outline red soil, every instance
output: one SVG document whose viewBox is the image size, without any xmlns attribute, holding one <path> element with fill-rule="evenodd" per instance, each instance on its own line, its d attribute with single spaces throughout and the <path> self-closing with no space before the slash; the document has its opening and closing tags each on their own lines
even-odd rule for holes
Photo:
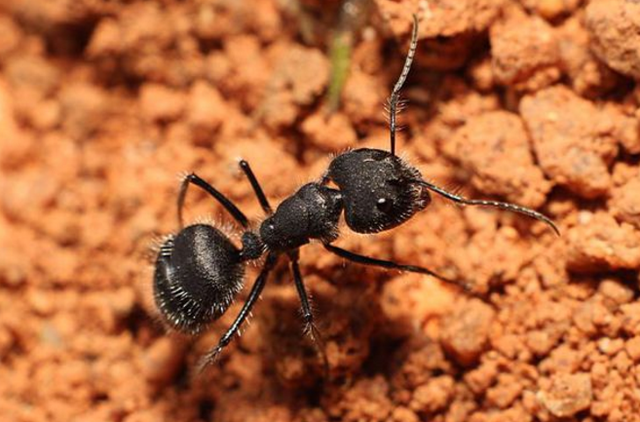
<svg viewBox="0 0 640 422">
<path fill-rule="evenodd" d="M 640 304 L 637 300 L 640 263 L 639 95 L 633 78 L 640 78 L 640 2 L 629 0 L 374 0 L 369 18 L 357 36 L 339 111 L 327 116 L 324 104 L 331 64 L 327 53 L 331 26 L 340 2 L 260 0 L 64 1 L 11 0 L 0 4 L 0 401 L 1 421 L 404 421 L 531 421 L 535 420 L 640 421 Z M 421 265 L 470 281 L 487 300 L 472 299 L 427 277 L 345 265 L 315 244 L 302 250 L 302 270 L 313 297 L 330 364 L 331 380 L 322 381 L 322 364 L 309 340 L 302 335 L 298 300 L 285 265 L 277 268 L 243 335 L 226 349 L 220 363 L 201 376 L 192 372 L 197 358 L 216 342 L 239 310 L 242 298 L 200 339 L 165 334 L 152 301 L 148 250 L 156 237 L 176 229 L 175 202 L 179 171 L 197 171 L 259 222 L 261 211 L 248 183 L 238 173 L 236 157 L 248 159 L 273 202 L 292 193 L 300 184 L 322 174 L 332 153 L 361 146 L 386 147 L 389 135 L 381 107 L 402 67 L 413 13 L 420 13 L 420 45 L 404 94 L 409 102 L 398 147 L 430 179 L 444 186 L 463 186 L 468 197 L 497 197 L 539 209 L 554 218 L 563 233 L 559 239 L 541 223 L 501 212 L 447 206 L 439 200 L 402 227 L 377 236 L 353 236 L 344 228 L 340 246 L 375 256 Z M 188 200 L 189 219 L 208 215 L 229 222 L 218 205 L 194 190 Z"/>
</svg>

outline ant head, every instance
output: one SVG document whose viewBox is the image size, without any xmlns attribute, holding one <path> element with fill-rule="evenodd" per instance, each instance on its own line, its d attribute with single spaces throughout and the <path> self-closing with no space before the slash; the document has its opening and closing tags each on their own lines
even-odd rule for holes
<svg viewBox="0 0 640 422">
<path fill-rule="evenodd" d="M 338 155 L 331 163 L 325 177 L 326 181 L 331 180 L 339 187 L 343 197 L 346 222 L 353 231 L 361 233 L 376 233 L 398 226 L 426 207 L 430 201 L 430 195 L 417 182 L 422 180 L 420 172 L 401 159 L 387 151 L 375 149 L 358 149 Z"/>
<path fill-rule="evenodd" d="M 244 276 L 244 265 L 240 250 L 232 244 L 228 237 L 219 230 L 209 225 L 195 224 L 182 229 L 177 235 L 167 240 L 161 247 L 155 264 L 154 285 L 154 299 L 166 322 L 174 329 L 189 333 L 198 333 L 209 323 L 221 316 L 229 306 L 237 293 L 241 290 Z"/>
</svg>

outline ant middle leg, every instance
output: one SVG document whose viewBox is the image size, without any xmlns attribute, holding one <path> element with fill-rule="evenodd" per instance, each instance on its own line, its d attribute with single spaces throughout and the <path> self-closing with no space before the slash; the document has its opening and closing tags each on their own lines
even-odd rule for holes
<svg viewBox="0 0 640 422">
<path fill-rule="evenodd" d="M 239 162 L 239 166 L 249 180 L 250 183 L 262 208 L 267 215 L 271 215 L 273 212 L 272 208 L 264 192 L 251 168 L 249 164 L 246 160 L 242 159 Z"/>
<path fill-rule="evenodd" d="M 183 213 L 184 203 L 187 191 L 190 184 L 194 184 L 206 192 L 220 203 L 243 228 L 248 228 L 248 220 L 244 213 L 228 198 L 204 180 L 194 173 L 189 173 L 183 179 L 180 188 L 177 201 L 178 219 L 178 225 L 181 230 L 184 226 L 183 221 Z"/>
<path fill-rule="evenodd" d="M 329 365 L 324 341 L 319 330 L 315 324 L 312 309 L 299 267 L 299 249 L 289 253 L 290 262 L 296 288 L 302 307 L 302 313 L 304 324 L 304 332 L 309 335 L 313 341 L 316 348 L 322 359 L 323 363 L 325 378 L 328 378 L 329 370 Z"/>
<path fill-rule="evenodd" d="M 426 268 L 418 266 L 401 264 L 391 261 L 383 260 L 362 255 L 352 252 L 324 242 L 323 246 L 329 251 L 336 255 L 348 260 L 359 264 L 384 268 L 423 274 L 429 275 L 447 283 L 454 285 L 466 292 L 472 294 L 474 294 L 472 287 L 467 283 L 442 276 Z"/>
<path fill-rule="evenodd" d="M 250 314 L 251 310 L 259 298 L 262 291 L 266 283 L 269 274 L 277 262 L 278 255 L 271 253 L 267 257 L 264 265 L 259 275 L 253 285 L 247 299 L 240 312 L 230 327 L 220 339 L 217 345 L 202 357 L 198 365 L 199 372 L 202 372 L 207 366 L 216 361 L 223 349 L 230 343 L 233 338 L 239 331 L 242 324 Z"/>
</svg>

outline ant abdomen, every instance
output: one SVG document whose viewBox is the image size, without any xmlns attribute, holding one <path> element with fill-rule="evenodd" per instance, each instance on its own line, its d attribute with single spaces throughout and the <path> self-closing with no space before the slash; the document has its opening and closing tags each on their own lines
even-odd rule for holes
<svg viewBox="0 0 640 422">
<path fill-rule="evenodd" d="M 420 171 L 386 150 L 363 148 L 343 153 L 332 160 L 325 176 L 325 180 L 334 182 L 343 194 L 346 222 L 350 229 L 359 233 L 376 233 L 396 227 L 411 218 L 415 213 L 424 209 L 430 202 L 429 192 L 416 182 L 423 180 Z"/>
<path fill-rule="evenodd" d="M 156 261 L 154 279 L 154 299 L 165 321 L 174 329 L 189 333 L 197 333 L 224 313 L 243 286 L 244 266 L 239 250 L 223 232 L 209 225 L 203 224 L 195 224 L 182 229 L 178 234 L 168 239 L 161 247 Z"/>
</svg>

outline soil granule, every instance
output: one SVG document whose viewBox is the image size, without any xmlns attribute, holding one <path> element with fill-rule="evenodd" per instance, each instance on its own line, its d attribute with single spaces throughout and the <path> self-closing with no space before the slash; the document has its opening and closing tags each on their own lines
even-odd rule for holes
<svg viewBox="0 0 640 422">
<path fill-rule="evenodd" d="M 286 0 L 39 1 L 13 0 L 0 4 L 0 421 L 173 421 L 264 421 L 269 422 L 378 421 L 515 422 L 564 420 L 640 422 L 640 190 L 639 79 L 640 2 L 628 0 L 371 0 L 361 25 L 353 28 L 351 63 L 336 112 L 328 112 L 326 93 L 332 81 L 329 48 L 341 1 Z M 345 263 L 314 243 L 301 250 L 302 269 L 326 344 L 330 378 L 323 379 L 323 365 L 302 329 L 297 296 L 286 264 L 276 267 L 250 322 L 211 368 L 201 375 L 194 371 L 198 358 L 214 345 L 236 315 L 258 270 L 250 265 L 243 294 L 200 338 L 165 332 L 151 298 L 151 250 L 160 237 L 175 230 L 178 174 L 192 170 L 234 200 L 258 224 L 263 213 L 236 163 L 239 156 L 249 161 L 273 203 L 287 197 L 306 181 L 320 178 L 333 153 L 360 147 L 388 148 L 388 130 L 382 106 L 401 70 L 411 27 L 411 15 L 417 12 L 421 21 L 416 59 L 403 93 L 408 102 L 397 147 L 428 179 L 474 198 L 498 198 L 538 209 L 553 218 L 563 233 L 559 238 L 542 223 L 496 210 L 454 207 L 439 199 L 400 228 L 374 236 L 355 236 L 344 227 L 338 245 L 363 254 L 421 265 L 471 283 L 478 298 L 463 294 L 427 276 L 390 272 Z M 207 219 L 238 233 L 219 205 L 197 190 L 190 190 L 187 205 L 188 220 Z"/>
</svg>

